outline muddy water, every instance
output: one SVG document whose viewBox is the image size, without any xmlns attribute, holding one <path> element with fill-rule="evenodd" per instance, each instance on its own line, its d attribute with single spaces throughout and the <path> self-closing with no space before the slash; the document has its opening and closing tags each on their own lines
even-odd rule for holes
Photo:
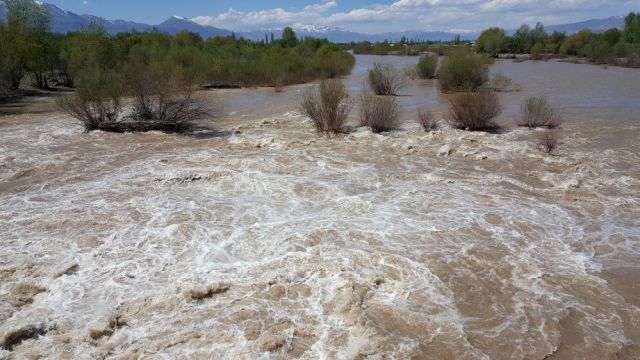
<svg viewBox="0 0 640 360">
<path fill-rule="evenodd" d="M 85 135 L 74 121 L 61 113 L 36 111 L 0 117 L 0 340 L 5 346 L 0 358 L 161 358 L 488 359 L 634 359 L 640 357 L 640 233 L 637 220 L 640 209 L 639 127 L 636 102 L 617 98 L 625 85 L 629 94 L 640 94 L 639 73 L 625 70 L 553 63 L 501 63 L 492 67 L 523 85 L 522 93 L 501 94 L 507 111 L 502 120 L 508 123 L 526 94 L 555 94 L 548 73 L 573 78 L 582 96 L 566 93 L 565 82 L 557 83 L 558 97 L 568 120 L 557 156 L 544 156 L 536 149 L 534 133 L 519 128 L 497 135 L 443 129 L 427 135 L 413 123 L 415 107 L 445 109 L 444 101 L 432 82 L 411 82 L 400 99 L 406 108 L 403 130 L 378 136 L 361 129 L 339 138 L 320 138 L 311 131 L 311 124 L 295 112 L 295 99 L 305 86 L 292 87 L 278 94 L 268 89 L 219 91 L 202 94 L 224 100 L 223 118 L 203 123 L 217 131 L 191 137 L 154 133 L 121 135 L 96 132 Z M 357 68 L 346 84 L 358 91 L 370 57 L 360 57 Z M 50 99 L 42 99 L 32 106 L 42 109 L 52 105 Z"/>
</svg>

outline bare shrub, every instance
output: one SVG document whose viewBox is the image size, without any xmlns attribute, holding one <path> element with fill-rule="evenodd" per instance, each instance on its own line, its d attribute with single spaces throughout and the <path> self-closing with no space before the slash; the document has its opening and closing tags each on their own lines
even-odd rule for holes
<svg viewBox="0 0 640 360">
<path fill-rule="evenodd" d="M 486 91 L 475 92 L 456 94 L 450 101 L 450 108 L 447 120 L 452 127 L 471 131 L 497 131 L 499 126 L 494 119 L 501 114 L 502 110 L 498 97 L 494 92 Z"/>
<path fill-rule="evenodd" d="M 543 127 L 550 129 L 560 127 L 563 121 L 561 116 L 555 112 L 546 99 L 542 97 L 531 97 L 526 99 L 522 107 L 523 118 L 520 124 L 521 126 L 525 126 L 530 128 Z"/>
<path fill-rule="evenodd" d="M 312 120 L 317 131 L 321 133 L 338 133 L 343 132 L 343 126 L 353 106 L 349 95 L 344 85 L 340 80 L 335 79 L 323 80 L 320 85 L 308 89 L 303 94 L 300 100 L 300 111 Z"/>
<path fill-rule="evenodd" d="M 57 105 L 66 113 L 80 121 L 84 127 L 86 132 L 97 130 L 116 131 L 114 127 L 118 122 L 122 109 L 120 98 L 122 92 L 121 83 L 119 76 L 113 73 L 93 69 L 78 73 L 76 80 L 76 96 L 57 98 Z"/>
<path fill-rule="evenodd" d="M 121 105 L 118 99 L 86 99 L 76 96 L 64 97 L 57 99 L 57 104 L 62 110 L 82 123 L 86 132 L 98 130 L 121 132 L 119 131 L 111 130 L 118 121 L 119 115 L 121 111 Z"/>
<path fill-rule="evenodd" d="M 431 131 L 437 130 L 438 126 L 438 122 L 432 112 L 421 109 L 419 112 L 418 117 L 418 121 L 424 131 L 430 132 Z"/>
<path fill-rule="evenodd" d="M 213 112 L 213 107 L 209 107 L 194 97 L 194 92 L 189 81 L 181 79 L 177 75 L 165 72 L 158 68 L 148 67 L 147 68 L 135 69 L 129 77 L 129 86 L 133 101 L 133 109 L 127 120 L 135 131 L 148 131 L 155 130 L 169 132 L 183 132 L 190 128 L 196 120 L 200 119 Z"/>
<path fill-rule="evenodd" d="M 538 145 L 541 151 L 547 154 L 552 154 L 558 145 L 559 139 L 559 133 L 554 130 L 547 129 L 542 132 L 538 135 Z"/>
<path fill-rule="evenodd" d="M 361 125 L 369 127 L 374 133 L 378 133 L 390 131 L 398 128 L 400 124 L 400 107 L 394 97 L 387 97 L 371 94 L 363 91 L 360 101 L 360 111 Z"/>
<path fill-rule="evenodd" d="M 79 120 L 84 126 L 86 131 L 100 130 L 119 133 L 130 132 L 162 131 L 167 132 L 183 132 L 189 129 L 193 121 L 212 113 L 217 109 L 195 98 L 191 87 L 182 82 L 177 81 L 175 77 L 163 74 L 148 67 L 128 71 L 129 92 L 133 97 L 133 104 L 127 114 L 122 115 L 123 109 L 120 98 L 123 91 L 123 78 L 116 73 L 95 69 L 79 74 L 76 80 L 76 96 L 58 99 L 58 104 L 62 110 Z"/>
<path fill-rule="evenodd" d="M 368 78 L 370 87 L 375 94 L 380 95 L 397 95 L 400 89 L 402 89 L 404 85 L 404 77 L 402 73 L 391 66 L 392 65 L 386 64 L 374 63 L 373 67 L 369 71 Z"/>
<path fill-rule="evenodd" d="M 438 66 L 438 56 L 435 54 L 425 54 L 420 58 L 419 62 L 416 67 L 417 72 L 419 76 L 423 79 L 434 79 L 436 74 L 437 64 Z"/>
</svg>

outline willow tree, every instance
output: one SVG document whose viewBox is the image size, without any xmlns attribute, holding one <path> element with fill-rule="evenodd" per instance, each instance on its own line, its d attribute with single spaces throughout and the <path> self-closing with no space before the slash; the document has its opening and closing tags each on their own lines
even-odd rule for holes
<svg viewBox="0 0 640 360">
<path fill-rule="evenodd" d="M 497 56 L 501 52 L 503 51 L 506 39 L 505 31 L 501 28 L 493 27 L 483 31 L 477 40 L 477 45 L 478 51 L 488 53 L 493 56 Z"/>
<path fill-rule="evenodd" d="M 47 33 L 50 19 L 49 14 L 44 5 L 33 0 L 5 0 L 7 24 L 2 37 L 11 44 L 7 56 L 11 58 L 7 61 L 12 67 L 7 71 L 12 88 L 18 88 L 21 80 L 25 73 L 29 71 L 34 73 L 37 87 L 46 87 L 43 74 L 49 66 L 48 61 L 54 51 L 51 36 Z"/>
</svg>

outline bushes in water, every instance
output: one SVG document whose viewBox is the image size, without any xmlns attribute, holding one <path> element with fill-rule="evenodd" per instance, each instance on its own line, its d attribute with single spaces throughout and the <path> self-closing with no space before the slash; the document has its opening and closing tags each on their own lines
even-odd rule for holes
<svg viewBox="0 0 640 360">
<path fill-rule="evenodd" d="M 81 72 L 76 79 L 76 96 L 62 98 L 57 102 L 61 109 L 81 122 L 87 132 L 97 130 L 122 133 L 129 132 L 161 131 L 166 132 L 183 132 L 189 129 L 193 122 L 212 113 L 214 107 L 208 107 L 194 98 L 191 84 L 179 78 L 172 72 L 159 66 L 142 66 L 127 70 L 126 77 L 112 71 L 96 69 Z M 121 99 L 123 94 L 132 96 L 133 102 L 127 114 L 123 114 Z M 124 77 L 128 86 L 124 86 Z"/>
<path fill-rule="evenodd" d="M 559 139 L 559 134 L 557 131 L 548 129 L 538 134 L 538 145 L 541 151 L 547 154 L 552 154 L 558 145 Z"/>
<path fill-rule="evenodd" d="M 137 123 L 139 127 L 168 132 L 181 132 L 187 130 L 193 121 L 197 120 L 211 113 L 214 109 L 205 107 L 203 103 L 194 99 L 193 86 L 193 80 L 182 78 L 174 72 L 169 64 L 155 64 L 147 67 L 137 67 L 132 70 L 128 70 L 129 76 L 129 93 L 133 98 L 132 110 L 128 117 L 128 123 Z"/>
<path fill-rule="evenodd" d="M 424 79 L 431 79 L 435 78 L 438 62 L 438 56 L 434 54 L 426 54 L 421 57 L 416 67 L 418 76 Z"/>
<path fill-rule="evenodd" d="M 312 120 L 317 131 L 326 134 L 343 132 L 343 126 L 352 108 L 352 103 L 344 85 L 340 80 L 331 79 L 322 81 L 319 85 L 308 89 L 303 94 L 300 100 L 300 111 Z"/>
<path fill-rule="evenodd" d="M 363 91 L 360 100 L 360 113 L 361 125 L 368 127 L 373 133 L 378 133 L 390 131 L 398 128 L 400 124 L 400 118 L 401 110 L 399 105 L 394 97 L 380 96 Z"/>
<path fill-rule="evenodd" d="M 450 107 L 447 121 L 454 128 L 472 131 L 495 131 L 499 129 L 499 126 L 494 119 L 501 114 L 502 110 L 498 97 L 495 92 L 489 91 L 482 91 L 480 92 L 471 92 L 456 94 L 450 101 Z"/>
<path fill-rule="evenodd" d="M 487 72 L 482 60 L 478 55 L 464 50 L 456 50 L 444 59 L 438 72 L 438 76 L 440 88 L 444 91 L 470 91 L 475 89 L 482 85 L 487 79 Z"/>
<path fill-rule="evenodd" d="M 523 118 L 519 125 L 529 127 L 529 128 L 544 127 L 550 129 L 559 127 L 563 121 L 561 116 L 555 112 L 553 108 L 549 104 L 546 98 L 542 97 L 528 97 L 522 105 Z"/>
<path fill-rule="evenodd" d="M 98 69 L 86 70 L 78 75 L 76 81 L 77 91 L 75 96 L 59 98 L 57 101 L 58 106 L 65 112 L 81 122 L 86 132 L 97 130 L 101 130 L 117 132 L 122 132 L 117 125 L 122 110 L 121 97 L 122 91 L 120 78 L 118 80 L 118 75 L 112 72 L 103 72 Z"/>
<path fill-rule="evenodd" d="M 432 112 L 421 109 L 418 114 L 418 122 L 422 129 L 427 132 L 433 131 L 438 129 L 438 122 Z"/>
<path fill-rule="evenodd" d="M 404 86 L 404 77 L 402 73 L 391 66 L 392 65 L 386 64 L 374 63 L 373 67 L 369 69 L 368 78 L 369 84 L 373 92 L 378 95 L 397 95 L 399 90 Z"/>
</svg>

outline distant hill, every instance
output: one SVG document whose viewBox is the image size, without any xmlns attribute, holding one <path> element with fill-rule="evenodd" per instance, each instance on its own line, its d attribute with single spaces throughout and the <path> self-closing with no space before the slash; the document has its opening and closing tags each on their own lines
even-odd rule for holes
<svg viewBox="0 0 640 360">
<path fill-rule="evenodd" d="M 624 17 L 610 17 L 605 19 L 593 19 L 581 22 L 559 25 L 555 25 L 545 26 L 546 32 L 551 32 L 555 31 L 567 33 L 569 34 L 577 32 L 584 29 L 589 29 L 592 31 L 597 32 L 607 30 L 613 28 L 617 28 L 621 29 L 624 28 Z"/>
<path fill-rule="evenodd" d="M 204 39 L 218 36 L 230 36 L 233 32 L 209 26 L 204 26 L 187 19 L 177 16 L 173 16 L 164 22 L 154 27 L 159 30 L 167 33 L 174 34 L 181 31 L 186 30 L 191 32 L 200 34 Z"/>
<path fill-rule="evenodd" d="M 231 35 L 231 31 L 216 28 L 209 26 L 203 26 L 186 19 L 178 17 L 171 17 L 161 24 L 154 26 L 146 24 L 120 20 L 109 20 L 99 17 L 91 15 L 80 15 L 67 11 L 61 9 L 53 4 L 45 3 L 44 5 L 49 12 L 50 16 L 50 31 L 57 33 L 63 33 L 79 31 L 93 23 L 103 26 L 108 33 L 113 34 L 121 32 L 134 31 L 143 32 L 153 29 L 172 34 L 185 30 L 198 33 L 205 38 L 217 36 L 226 36 Z M 4 1 L 0 0 L 0 21 L 5 21 L 6 15 Z"/>
<path fill-rule="evenodd" d="M 83 29 L 93 23 L 103 26 L 108 33 L 114 34 L 120 32 L 135 30 L 140 32 L 150 30 L 151 26 L 144 24 L 120 20 L 107 20 L 96 16 L 88 15 L 80 15 L 63 10 L 52 4 L 44 4 L 50 15 L 50 31 L 58 33 L 64 33 L 76 31 Z"/>
<path fill-rule="evenodd" d="M 108 33 L 112 34 L 134 30 L 140 32 L 148 31 L 153 29 L 172 34 L 185 30 L 200 34 L 204 38 L 232 35 L 231 31 L 197 23 L 185 18 L 174 16 L 159 25 L 151 25 L 121 20 L 109 20 L 91 15 L 80 15 L 63 10 L 52 4 L 44 3 L 51 16 L 50 30 L 57 33 L 64 33 L 78 31 L 93 23 L 102 25 Z M 306 37 L 325 38 L 331 41 L 340 43 L 366 41 L 375 42 L 387 40 L 394 43 L 404 37 L 410 40 L 450 41 L 454 39 L 457 33 L 436 31 L 411 31 L 370 34 L 358 33 L 336 28 L 306 26 L 295 30 L 300 37 Z M 596 32 L 615 27 L 623 28 L 623 17 L 610 17 L 605 19 L 594 19 L 578 23 L 544 26 L 548 32 L 557 31 L 568 33 L 574 33 L 586 28 Z M 237 36 L 253 40 L 261 40 L 273 33 L 276 38 L 281 38 L 282 29 L 274 30 L 269 29 L 252 31 L 236 32 Z M 6 19 L 4 0 L 0 0 L 0 22 Z M 465 33 L 460 36 L 465 40 L 474 40 L 480 33 Z M 515 33 L 515 29 L 508 32 Z"/>
</svg>

